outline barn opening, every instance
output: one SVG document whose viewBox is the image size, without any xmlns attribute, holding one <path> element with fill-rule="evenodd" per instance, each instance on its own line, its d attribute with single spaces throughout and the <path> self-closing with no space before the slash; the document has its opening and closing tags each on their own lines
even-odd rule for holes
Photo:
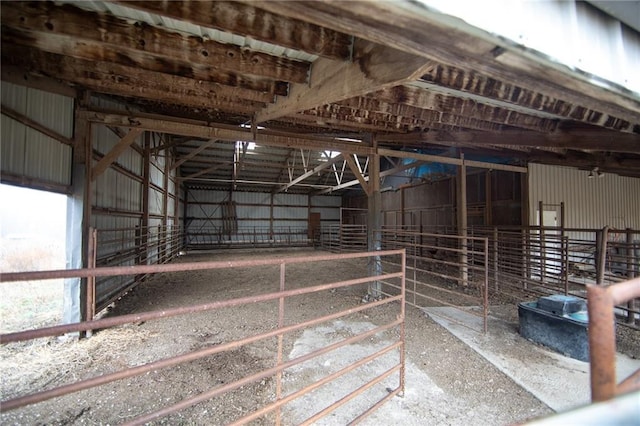
<svg viewBox="0 0 640 426">
<path fill-rule="evenodd" d="M 0 227 L 2 271 L 8 272 L 65 269 L 65 246 L 67 199 L 65 195 L 9 185 L 0 184 L 0 198 L 2 202 L 0 209 Z M 63 280 L 48 282 L 28 282 L 4 289 L 2 301 L 2 333 L 18 331 L 23 329 L 61 323 L 63 316 Z M 48 213 L 46 217 L 41 216 L 45 208 Z"/>
<path fill-rule="evenodd" d="M 93 2 L 2 3 L 2 182 L 64 194 L 68 199 L 66 269 L 36 273 L 2 271 L 2 286 L 24 279 L 64 278 L 67 300 L 60 328 L 3 334 L 0 338 L 16 363 L 4 366 L 10 374 L 33 336 L 43 353 L 83 360 L 74 368 L 65 362 L 26 382 L 3 401 L 7 417 L 48 413 L 48 421 L 148 422 L 165 414 L 177 422 L 303 422 L 334 415 L 352 402 L 358 408 L 336 422 L 349 422 L 395 403 L 405 393 L 408 419 L 457 420 L 490 419 L 490 423 L 516 423 L 591 401 L 582 391 L 563 393 L 577 398 L 551 406 L 547 399 L 498 368 L 479 348 L 473 349 L 453 323 L 487 336 L 510 336 L 492 349 L 519 359 L 537 351 L 517 335 L 517 303 L 556 293 L 586 298 L 588 289 L 635 289 L 640 265 L 640 105 L 637 75 L 638 23 L 599 2 L 531 3 L 499 7 L 522 24 L 515 28 L 472 4 L 462 9 L 439 2 L 254 3 L 248 2 Z M 636 358 L 640 312 L 636 295 L 616 300 L 607 316 L 617 329 L 606 331 L 621 352 Z M 328 393 L 325 406 L 305 412 L 310 394 L 349 371 L 365 367 L 377 351 L 396 356 L 394 363 L 378 365 L 369 383 L 351 382 L 350 394 Z M 300 368 L 292 361 L 343 342 L 360 357 L 330 356 Z M 60 370 L 78 374 L 85 397 L 61 396 L 73 387 Z M 530 16 L 558 17 L 543 35 Z M 430 390 L 428 402 L 440 403 L 434 412 L 416 390 L 416 382 Z M 110 378 L 102 390 L 87 389 L 94 375 Z M 152 390 L 129 412 L 126 405 L 141 389 Z M 38 392 L 39 409 L 28 413 L 29 392 Z M 128 377 L 124 387 L 115 380 L 120 366 Z M 109 395 L 124 394 L 111 413 Z M 495 395 L 505 393 L 511 399 L 497 407 Z M 61 342 L 54 337 L 61 334 L 83 337 Z M 593 401 L 610 397 L 610 393 L 594 393 Z M 301 413 L 287 403 L 301 400 Z M 49 409 L 61 399 L 63 411 Z"/>
</svg>

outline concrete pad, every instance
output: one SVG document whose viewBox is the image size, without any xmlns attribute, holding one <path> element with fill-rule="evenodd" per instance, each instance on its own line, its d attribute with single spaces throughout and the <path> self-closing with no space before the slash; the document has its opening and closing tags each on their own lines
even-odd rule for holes
<svg viewBox="0 0 640 426">
<path fill-rule="evenodd" d="M 459 309 L 448 307 L 431 307 L 423 309 L 430 317 L 494 365 L 501 371 L 556 412 L 560 412 L 590 403 L 589 363 L 576 360 L 562 355 L 522 338 L 518 333 L 518 325 L 490 316 L 486 335 L 476 330 L 482 330 L 482 318 Z M 617 354 L 617 377 L 621 380 L 640 368 L 640 360 L 636 360 L 622 354 Z M 478 310 L 478 307 L 468 307 L 467 311 Z"/>
</svg>

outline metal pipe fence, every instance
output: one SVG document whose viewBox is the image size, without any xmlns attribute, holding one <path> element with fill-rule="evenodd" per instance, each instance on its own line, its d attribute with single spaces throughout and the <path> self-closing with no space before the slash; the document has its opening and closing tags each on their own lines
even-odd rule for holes
<svg viewBox="0 0 640 426">
<path fill-rule="evenodd" d="M 232 232 L 227 231 L 221 227 L 209 227 L 197 229 L 187 229 L 184 235 L 185 247 L 190 250 L 206 249 L 227 248 L 268 247 L 292 247 L 311 246 L 314 242 L 314 238 L 309 238 L 308 231 L 308 227 L 283 226 L 285 227 L 239 227 Z"/>
<path fill-rule="evenodd" d="M 332 252 L 350 252 L 367 250 L 367 229 L 366 225 L 344 225 L 332 225 L 322 226 L 320 230 L 320 235 L 318 243 L 322 249 Z"/>
<path fill-rule="evenodd" d="M 383 250 L 404 249 L 407 253 L 407 290 L 406 302 L 410 305 L 419 308 L 431 306 L 446 306 L 482 318 L 482 332 L 487 332 L 489 305 L 488 273 L 489 269 L 488 238 L 470 237 L 414 232 L 401 229 L 385 228 L 377 233 L 381 240 L 381 246 Z M 448 319 L 471 328 L 475 327 L 460 320 L 458 316 L 439 313 Z"/>
<path fill-rule="evenodd" d="M 605 287 L 596 285 L 587 285 L 588 298 L 589 330 L 590 365 L 591 377 L 590 375 L 592 402 L 606 401 L 624 393 L 640 390 L 640 368 L 618 384 L 616 377 L 616 360 L 615 306 L 623 304 L 635 298 L 640 298 L 640 277 L 626 282 Z"/>
<path fill-rule="evenodd" d="M 611 285 L 631 279 L 640 275 L 640 231 L 633 230 L 593 229 L 549 227 L 475 227 L 470 230 L 470 235 L 485 237 L 489 239 L 490 273 L 490 296 L 505 297 L 515 300 L 520 300 L 524 297 L 541 296 L 555 293 L 570 294 L 586 299 L 586 285 Z M 640 326 L 640 305 L 636 298 L 616 307 L 617 318 L 620 323 L 636 327 Z"/>
<path fill-rule="evenodd" d="M 182 230 L 180 226 L 166 225 L 155 226 L 111 229 L 97 229 L 90 233 L 91 237 L 89 246 L 93 248 L 88 255 L 89 266 L 120 266 L 149 265 L 159 263 L 165 263 L 176 257 L 182 249 Z M 99 277 L 87 287 L 89 298 L 93 305 L 87 308 L 87 318 L 92 319 L 93 315 L 104 309 L 123 294 L 143 280 L 145 274 L 133 276 L 119 276 Z"/>
<path fill-rule="evenodd" d="M 68 270 L 9 273 L 0 276 L 0 283 L 30 280 L 43 280 L 59 278 L 78 278 L 122 276 L 230 268 L 280 266 L 279 291 L 202 304 L 120 316 L 0 335 L 0 345 L 74 332 L 100 329 L 176 316 L 276 301 L 279 307 L 274 319 L 277 325 L 268 331 L 191 351 L 175 356 L 25 395 L 0 402 L 4 411 L 10 410 L 157 370 L 174 368 L 185 363 L 276 337 L 277 360 L 273 366 L 233 381 L 216 386 L 209 390 L 176 403 L 128 420 L 126 424 L 143 424 L 222 395 L 246 385 L 270 377 L 276 382 L 276 394 L 274 399 L 255 410 L 230 421 L 238 425 L 274 413 L 276 425 L 282 422 L 280 410 L 287 404 L 320 387 L 331 384 L 337 378 L 356 371 L 361 367 L 389 354 L 396 354 L 394 364 L 386 370 L 366 379 L 364 384 L 354 389 L 344 389 L 339 399 L 310 416 L 304 423 L 311 423 L 327 415 L 358 396 L 377 386 L 390 377 L 397 375 L 397 386 L 388 389 L 368 407 L 356 415 L 355 421 L 361 420 L 390 398 L 404 392 L 404 359 L 405 275 L 406 254 L 404 250 L 387 250 L 371 253 L 356 253 L 229 262 L 202 262 L 108 267 Z M 366 304 L 356 304 L 340 311 L 309 319 L 285 321 L 290 304 L 284 303 L 292 297 L 310 295 L 325 291 L 365 284 L 377 280 L 385 282 L 397 290 L 394 295 Z M 367 330 L 355 331 L 348 337 L 288 360 L 283 356 L 283 339 L 308 328 L 334 320 L 344 319 L 355 313 L 368 311 L 368 315 L 375 315 L 375 308 L 385 306 L 397 310 L 397 314 L 384 317 L 393 319 L 377 321 L 375 326 Z M 392 340 L 387 346 L 352 362 L 338 371 L 329 373 L 321 379 L 284 395 L 282 385 L 282 374 L 292 367 L 385 332 Z M 392 259 L 386 270 L 375 276 L 367 275 L 345 281 L 290 288 L 286 283 L 286 265 L 352 259 L 365 259 L 371 257 Z"/>
</svg>

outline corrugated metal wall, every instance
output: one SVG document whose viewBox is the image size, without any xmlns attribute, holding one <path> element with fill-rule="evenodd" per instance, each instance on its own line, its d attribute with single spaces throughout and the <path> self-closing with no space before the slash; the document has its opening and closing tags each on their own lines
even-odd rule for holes
<svg viewBox="0 0 640 426">
<path fill-rule="evenodd" d="M 30 186 L 61 191 L 66 191 L 71 182 L 71 147 L 62 143 L 2 114 L 1 121 L 1 135 L 2 139 L 0 155 L 1 160 L 0 171 L 4 182 L 29 182 Z M 1 86 L 2 105 L 19 113 L 67 138 L 73 138 L 74 99 L 17 85 L 2 81 Z M 47 188 L 47 184 L 52 184 L 53 188 Z"/>
<path fill-rule="evenodd" d="M 175 205 L 176 173 L 174 169 L 165 179 L 167 157 L 163 151 L 149 156 L 149 172 L 148 189 L 145 184 L 145 155 L 143 149 L 145 138 L 149 136 L 142 134 L 117 158 L 115 162 L 92 182 L 92 206 L 91 225 L 98 230 L 98 264 L 126 266 L 137 264 L 153 264 L 165 261 L 179 250 L 178 242 L 172 234 L 174 222 Z M 96 302 L 99 309 L 136 283 L 135 277 L 127 276 L 97 280 L 96 293 Z M 91 143 L 94 152 L 93 159 L 93 166 L 119 142 L 120 136 L 104 125 L 92 125 Z M 148 221 L 145 221 L 144 191 L 148 191 Z M 170 190 L 167 195 L 165 186 Z"/>
<path fill-rule="evenodd" d="M 601 228 L 608 226 L 619 229 L 629 228 L 640 229 L 640 179 L 619 176 L 611 174 L 605 174 L 601 177 L 588 178 L 588 172 L 566 167 L 549 166 L 536 164 L 529 164 L 529 216 L 530 224 L 536 224 L 539 200 L 546 204 L 559 204 L 564 201 L 565 209 L 565 226 L 572 228 Z"/>
<path fill-rule="evenodd" d="M 310 203 L 311 208 L 310 213 L 320 213 L 321 221 L 321 226 L 339 224 L 340 220 L 340 208 L 342 205 L 342 198 L 337 196 L 311 196 Z"/>
<path fill-rule="evenodd" d="M 187 242 L 192 246 L 208 246 L 218 244 L 220 240 L 235 242 L 251 243 L 250 235 L 270 240 L 278 235 L 302 235 L 306 236 L 310 212 L 321 213 L 321 224 L 339 223 L 340 208 L 342 201 L 339 196 L 315 196 L 310 199 L 308 195 L 283 193 L 235 192 L 231 195 L 226 191 L 198 189 L 188 189 L 187 196 L 186 217 L 184 221 L 187 234 Z M 235 215 L 230 215 L 230 208 L 234 210 Z"/>
</svg>

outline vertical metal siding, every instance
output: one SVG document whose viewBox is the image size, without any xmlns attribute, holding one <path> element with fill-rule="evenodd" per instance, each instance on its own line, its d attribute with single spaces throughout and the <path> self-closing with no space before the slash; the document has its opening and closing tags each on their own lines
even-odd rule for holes
<svg viewBox="0 0 640 426">
<path fill-rule="evenodd" d="M 274 205 L 285 205 L 308 206 L 308 195 L 294 194 L 280 193 L 274 195 Z"/>
<path fill-rule="evenodd" d="M 251 192 L 233 192 L 233 201 L 235 201 L 239 204 L 260 204 L 264 205 L 269 206 L 271 201 L 271 194 L 267 193 Z M 267 216 L 268 218 L 268 211 Z"/>
<path fill-rule="evenodd" d="M 342 207 L 342 197 L 338 196 L 326 196 L 312 196 L 310 204 L 314 207 L 333 207 L 338 208 Z"/>
<path fill-rule="evenodd" d="M 25 139 L 26 127 L 15 121 L 3 115 L 2 114 L 0 123 L 2 127 L 1 132 L 2 142 L 0 145 L 1 172 L 10 173 L 18 175 L 24 175 L 25 151 Z"/>
<path fill-rule="evenodd" d="M 607 226 L 622 229 L 629 227 L 640 229 L 640 179 L 607 174 L 602 177 L 588 178 L 588 172 L 570 168 L 533 164 L 529 164 L 529 189 L 530 209 L 529 213 L 530 223 L 535 224 L 537 220 L 538 201 L 542 201 L 546 204 L 565 204 L 565 223 L 567 227 L 580 228 L 600 228 Z"/>
<path fill-rule="evenodd" d="M 70 185 L 72 148 L 2 115 L 1 171 L 40 180 L 66 185 Z M 73 135 L 73 121 L 74 107 L 72 98 L 20 86 L 5 82 L 1 82 L 2 104 L 57 132 L 70 139 Z"/>
</svg>

